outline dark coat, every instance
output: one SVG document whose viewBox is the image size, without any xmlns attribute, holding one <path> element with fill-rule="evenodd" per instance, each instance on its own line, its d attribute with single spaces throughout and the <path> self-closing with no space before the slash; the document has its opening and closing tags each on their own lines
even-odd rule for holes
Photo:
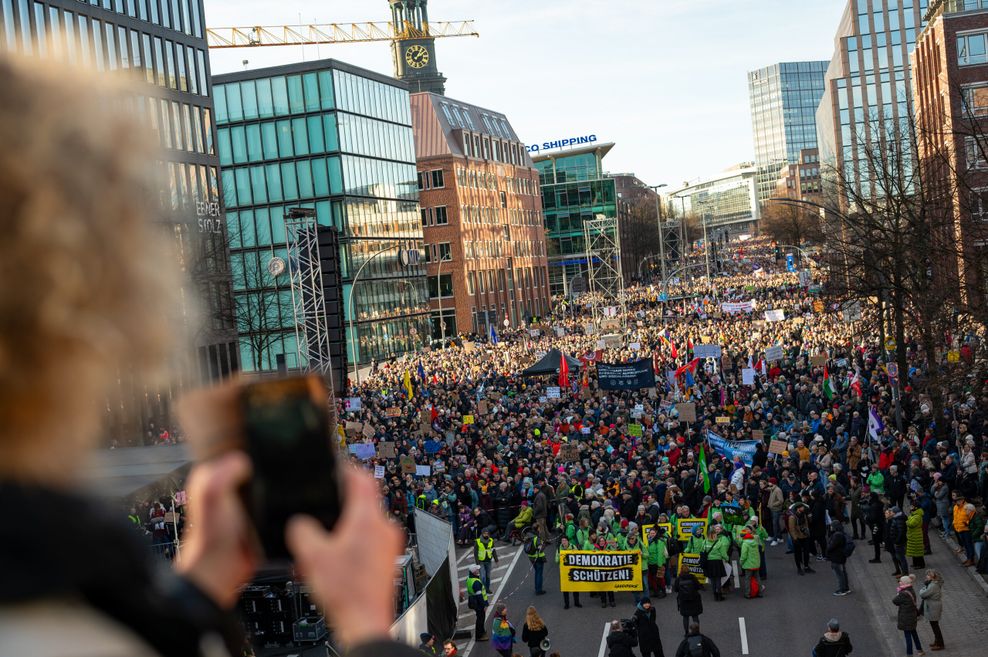
<svg viewBox="0 0 988 657">
<path fill-rule="evenodd" d="M 618 631 L 609 633 L 606 640 L 609 651 L 609 657 L 635 657 L 633 650 L 636 644 L 634 638 L 626 632 L 622 631 Z"/>
<path fill-rule="evenodd" d="M 659 630 L 656 623 L 656 610 L 653 605 L 648 611 L 638 605 L 635 612 L 634 617 L 637 629 L 639 645 L 643 653 L 649 651 L 656 651 L 661 657 L 664 653 L 663 652 Z"/>
<path fill-rule="evenodd" d="M 892 601 L 898 608 L 897 617 L 897 626 L 899 630 L 907 631 L 916 629 L 918 620 L 917 599 L 916 593 L 912 587 L 909 587 L 898 592 L 898 593 Z"/>
<path fill-rule="evenodd" d="M 699 582 L 693 574 L 687 573 L 677 578 L 674 584 L 674 590 L 677 594 L 677 607 L 681 615 L 686 616 L 698 616 L 703 613 L 703 606 Z"/>
</svg>

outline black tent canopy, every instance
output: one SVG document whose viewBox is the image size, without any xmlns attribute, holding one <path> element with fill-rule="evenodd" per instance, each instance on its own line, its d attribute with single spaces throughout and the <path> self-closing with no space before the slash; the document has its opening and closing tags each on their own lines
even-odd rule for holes
<svg viewBox="0 0 988 657">
<path fill-rule="evenodd" d="M 521 376 L 528 377 L 537 376 L 554 375 L 558 373 L 560 366 L 561 359 L 565 357 L 570 370 L 573 371 L 577 370 L 581 367 L 582 363 L 578 360 L 567 355 L 565 356 L 557 349 L 551 349 L 544 357 L 530 367 L 521 372 Z"/>
</svg>

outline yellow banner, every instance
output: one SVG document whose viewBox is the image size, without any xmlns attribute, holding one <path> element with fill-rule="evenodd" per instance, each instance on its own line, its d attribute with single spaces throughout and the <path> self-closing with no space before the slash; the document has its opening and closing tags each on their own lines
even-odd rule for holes
<svg viewBox="0 0 988 657">
<path fill-rule="evenodd" d="M 694 575 L 701 584 L 707 581 L 706 577 L 700 565 L 700 554 L 682 553 L 680 555 L 679 567 L 676 572 L 681 572 L 684 564 L 686 564 L 688 571 Z"/>
<path fill-rule="evenodd" d="M 708 519 L 706 518 L 682 518 L 678 520 L 677 530 L 678 528 L 678 539 L 683 541 L 687 540 L 693 536 L 694 528 L 698 526 L 702 527 L 703 535 L 706 536 Z"/>
<path fill-rule="evenodd" d="M 562 592 L 603 592 L 642 591 L 641 553 L 637 551 L 560 551 L 560 587 Z"/>
</svg>

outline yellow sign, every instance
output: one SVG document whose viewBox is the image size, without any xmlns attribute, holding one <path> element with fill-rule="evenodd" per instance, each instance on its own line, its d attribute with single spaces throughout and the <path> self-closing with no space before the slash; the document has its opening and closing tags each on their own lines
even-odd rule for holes
<svg viewBox="0 0 988 657">
<path fill-rule="evenodd" d="M 685 564 L 689 572 L 693 574 L 701 584 L 706 582 L 706 577 L 700 565 L 700 555 L 693 553 L 681 553 L 677 572 L 681 572 L 684 564 Z"/>
<path fill-rule="evenodd" d="M 560 589 L 564 592 L 607 592 L 642 591 L 641 551 L 560 551 Z"/>
<path fill-rule="evenodd" d="M 474 416 L 472 415 L 464 415 L 462 419 L 463 424 L 466 425 L 470 425 L 474 424 Z"/>
<path fill-rule="evenodd" d="M 708 518 L 681 518 L 678 522 L 678 539 L 683 541 L 688 540 L 693 536 L 693 532 L 696 527 L 701 527 L 704 536 L 706 535 Z"/>
<path fill-rule="evenodd" d="M 672 537 L 672 524 L 667 522 L 665 523 L 656 523 L 642 526 L 641 530 L 642 532 L 642 541 L 646 549 L 649 546 L 648 537 L 649 532 L 654 528 L 664 528 L 666 537 Z"/>
</svg>

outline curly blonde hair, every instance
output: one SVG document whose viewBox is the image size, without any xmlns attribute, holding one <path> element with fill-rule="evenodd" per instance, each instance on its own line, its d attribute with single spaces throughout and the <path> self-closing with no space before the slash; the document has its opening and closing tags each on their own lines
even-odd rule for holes
<svg viewBox="0 0 988 657">
<path fill-rule="evenodd" d="M 95 441 L 111 387 L 132 377 L 145 383 L 151 374 L 161 374 L 173 346 L 172 322 L 181 288 L 178 268 L 163 227 L 152 222 L 159 193 L 153 173 L 157 154 L 151 149 L 146 130 L 130 116 L 136 100 L 135 91 L 82 71 L 9 56 L 0 57 L 0 191 L 0 219 L 4 232 L 0 245 L 0 479 L 48 481 L 67 478 L 78 468 L 83 449 Z"/>
</svg>

